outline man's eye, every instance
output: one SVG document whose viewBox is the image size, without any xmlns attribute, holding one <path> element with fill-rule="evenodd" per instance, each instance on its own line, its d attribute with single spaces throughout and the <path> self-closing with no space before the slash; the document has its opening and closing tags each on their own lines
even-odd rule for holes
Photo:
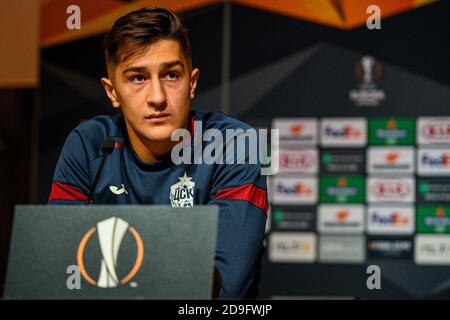
<svg viewBox="0 0 450 320">
<path fill-rule="evenodd" d="M 145 81 L 145 78 L 143 76 L 139 75 L 134 75 L 136 76 L 132 76 L 129 78 L 129 82 L 130 81 L 134 83 L 141 83 Z"/>
<path fill-rule="evenodd" d="M 176 72 L 171 72 L 167 73 L 165 78 L 168 80 L 175 80 L 179 78 L 179 74 Z"/>
</svg>

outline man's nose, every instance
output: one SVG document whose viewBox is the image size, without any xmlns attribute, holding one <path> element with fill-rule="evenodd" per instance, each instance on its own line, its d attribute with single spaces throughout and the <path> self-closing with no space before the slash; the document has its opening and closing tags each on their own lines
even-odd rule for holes
<svg viewBox="0 0 450 320">
<path fill-rule="evenodd" d="M 164 109 L 166 105 L 167 100 L 166 99 L 166 95 L 163 87 L 159 78 L 151 82 L 150 88 L 147 97 L 147 103 L 151 106 L 158 109 Z"/>
</svg>

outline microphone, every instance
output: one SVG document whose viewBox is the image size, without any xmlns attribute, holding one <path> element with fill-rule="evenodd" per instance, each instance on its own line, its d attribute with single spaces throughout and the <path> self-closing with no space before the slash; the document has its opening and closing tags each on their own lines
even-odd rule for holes
<svg viewBox="0 0 450 320">
<path fill-rule="evenodd" d="M 115 140 L 111 137 L 109 137 L 103 142 L 102 149 L 102 158 L 99 167 L 98 167 L 94 181 L 88 197 L 87 203 L 90 204 L 92 198 L 95 191 L 96 186 L 101 175 L 106 157 L 113 152 L 115 144 Z"/>
</svg>

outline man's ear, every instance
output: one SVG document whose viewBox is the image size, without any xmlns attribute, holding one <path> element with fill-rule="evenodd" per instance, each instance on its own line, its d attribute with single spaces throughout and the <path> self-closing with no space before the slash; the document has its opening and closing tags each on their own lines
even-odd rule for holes
<svg viewBox="0 0 450 320">
<path fill-rule="evenodd" d="M 199 72 L 200 72 L 198 68 L 194 68 L 191 73 L 190 82 L 190 95 L 192 100 L 195 96 L 195 94 L 197 86 L 197 82 L 199 78 Z"/>
<path fill-rule="evenodd" d="M 120 106 L 119 100 L 117 98 L 116 92 L 113 86 L 113 85 L 112 81 L 108 78 L 102 77 L 101 80 L 101 82 L 108 97 L 111 101 L 112 104 L 114 108 L 119 108 Z"/>
</svg>

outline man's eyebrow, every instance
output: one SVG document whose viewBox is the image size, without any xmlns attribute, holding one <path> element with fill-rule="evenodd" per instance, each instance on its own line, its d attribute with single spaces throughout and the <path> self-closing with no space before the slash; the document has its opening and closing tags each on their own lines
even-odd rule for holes
<svg viewBox="0 0 450 320">
<path fill-rule="evenodd" d="M 180 65 L 183 69 L 184 67 L 184 65 L 182 61 L 177 59 L 177 60 L 166 62 L 161 64 L 159 69 L 161 70 L 165 70 L 177 65 Z M 143 66 L 131 66 L 133 67 L 129 67 L 123 70 L 122 74 L 125 74 L 129 72 L 136 72 L 141 73 L 148 72 L 147 68 Z"/>
<path fill-rule="evenodd" d="M 174 66 L 179 65 L 183 68 L 184 68 L 184 65 L 182 61 L 180 60 L 176 60 L 172 61 L 161 64 L 160 69 L 161 70 L 162 70 L 168 69 Z"/>
<path fill-rule="evenodd" d="M 129 72 L 135 72 L 142 73 L 147 72 L 147 68 L 143 66 L 132 66 L 134 67 L 129 67 L 123 70 L 122 74 L 125 74 Z"/>
</svg>

